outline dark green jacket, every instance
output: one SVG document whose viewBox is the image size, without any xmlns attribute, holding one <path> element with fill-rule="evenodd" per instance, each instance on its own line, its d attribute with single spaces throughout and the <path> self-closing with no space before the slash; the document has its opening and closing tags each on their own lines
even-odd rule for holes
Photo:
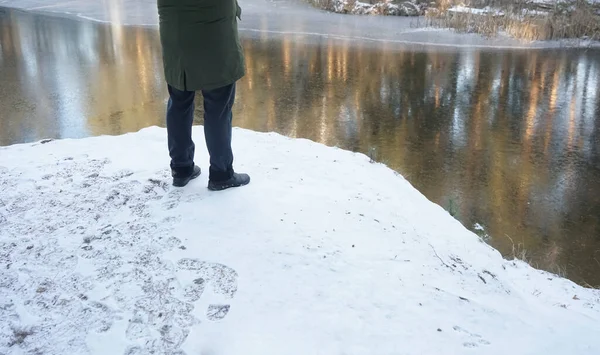
<svg viewBox="0 0 600 355">
<path fill-rule="evenodd" d="M 241 9 L 236 0 L 158 0 L 158 7 L 161 42 L 162 46 L 165 78 L 168 84 L 178 89 L 187 91 L 210 90 L 232 84 L 244 76 L 245 72 L 244 56 L 238 34 L 237 22 L 241 15 Z"/>
</svg>

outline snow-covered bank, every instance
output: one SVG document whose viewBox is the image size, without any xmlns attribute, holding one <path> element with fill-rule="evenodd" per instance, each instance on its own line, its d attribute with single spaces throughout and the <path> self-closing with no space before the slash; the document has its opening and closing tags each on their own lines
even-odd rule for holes
<svg viewBox="0 0 600 355">
<path fill-rule="evenodd" d="M 543 41 L 556 40 L 561 41 L 579 39 L 597 47 L 600 39 L 600 3 L 596 0 L 540 0 L 523 3 L 514 3 L 480 2 L 478 7 L 466 6 L 462 3 L 448 7 L 448 3 L 441 2 L 439 6 L 428 11 L 427 16 L 432 19 L 432 25 L 452 28 L 462 32 L 479 33 L 488 36 L 495 36 L 501 33 L 507 34 L 512 37 L 529 41 Z M 486 3 L 490 5 L 482 7 Z"/>
<path fill-rule="evenodd" d="M 507 261 L 386 166 L 370 163 L 367 157 L 305 141 L 235 129 L 236 168 L 252 173 L 253 183 L 242 189 L 213 194 L 206 189 L 206 174 L 183 190 L 171 188 L 167 167 L 165 130 L 151 127 L 135 134 L 31 144 L 0 148 L 0 296 L 0 353 L 90 354 L 198 354 L 505 354 L 507 345 L 512 354 L 597 354 L 600 350 L 600 292 L 581 287 L 518 262 Z M 197 126 L 198 162 L 205 167 L 207 159 L 201 129 Z"/>
</svg>

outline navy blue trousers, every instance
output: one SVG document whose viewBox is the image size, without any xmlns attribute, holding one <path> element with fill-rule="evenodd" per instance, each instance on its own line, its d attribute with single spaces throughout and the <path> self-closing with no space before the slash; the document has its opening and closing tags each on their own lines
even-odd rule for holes
<svg viewBox="0 0 600 355">
<path fill-rule="evenodd" d="M 229 179 L 233 174 L 233 155 L 231 146 L 232 132 L 232 108 L 235 98 L 235 84 L 212 90 L 203 90 L 204 103 L 204 128 L 206 144 L 210 157 L 210 172 L 209 179 L 213 181 L 221 181 Z M 181 91 L 168 85 L 168 89 L 170 96 L 166 116 L 168 136 L 168 146 L 171 159 L 171 169 L 185 175 L 193 170 L 194 164 L 195 145 L 192 138 L 192 128 L 194 116 L 194 108 L 195 92 Z"/>
</svg>

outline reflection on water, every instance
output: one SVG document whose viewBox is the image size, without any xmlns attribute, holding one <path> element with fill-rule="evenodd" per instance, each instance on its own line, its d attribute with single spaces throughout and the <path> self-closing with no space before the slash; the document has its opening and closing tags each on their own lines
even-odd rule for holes
<svg viewBox="0 0 600 355">
<path fill-rule="evenodd" d="M 244 39 L 248 75 L 240 82 L 235 115 L 236 125 L 261 131 L 273 131 L 375 155 L 376 159 L 403 173 L 426 197 L 448 209 L 468 227 L 482 224 L 491 244 L 506 255 L 526 248 L 530 260 L 541 268 L 563 272 L 577 282 L 600 286 L 600 76 L 600 52 L 412 51 L 324 39 L 320 43 L 308 42 L 300 38 L 271 38 L 265 35 Z M 155 29 L 127 28 L 9 13 L 0 16 L 0 145 L 52 138 L 128 133 L 150 125 L 163 125 L 166 93 L 163 81 L 159 40 Z M 198 107 L 198 123 L 202 112 Z"/>
</svg>

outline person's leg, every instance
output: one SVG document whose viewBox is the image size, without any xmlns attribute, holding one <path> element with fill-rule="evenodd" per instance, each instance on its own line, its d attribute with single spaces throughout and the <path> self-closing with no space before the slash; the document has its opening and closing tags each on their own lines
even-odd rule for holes
<svg viewBox="0 0 600 355">
<path fill-rule="evenodd" d="M 233 155 L 231 146 L 232 114 L 231 110 L 235 99 L 235 83 L 224 87 L 212 90 L 203 90 L 202 92 L 204 99 L 204 129 L 207 148 L 210 155 L 210 174 L 209 179 L 214 180 L 228 180 L 233 174 Z"/>
<path fill-rule="evenodd" d="M 249 183 L 250 179 L 246 174 L 235 174 L 233 167 L 233 154 L 231 146 L 232 134 L 232 109 L 235 99 L 235 93 L 236 85 L 235 84 L 212 90 L 203 90 L 205 117 L 204 127 L 206 143 L 210 156 L 210 165 L 209 188 L 212 190 L 222 190 L 231 187 L 236 187 L 245 185 Z"/>
<path fill-rule="evenodd" d="M 195 146 L 192 137 L 192 129 L 194 109 L 194 102 L 195 92 L 181 91 L 175 88 L 168 86 L 170 96 L 167 108 L 167 115 L 166 119 L 168 136 L 168 146 L 171 159 L 171 168 L 175 186 L 185 186 L 192 179 L 200 175 L 200 170 L 194 163 Z"/>
</svg>

